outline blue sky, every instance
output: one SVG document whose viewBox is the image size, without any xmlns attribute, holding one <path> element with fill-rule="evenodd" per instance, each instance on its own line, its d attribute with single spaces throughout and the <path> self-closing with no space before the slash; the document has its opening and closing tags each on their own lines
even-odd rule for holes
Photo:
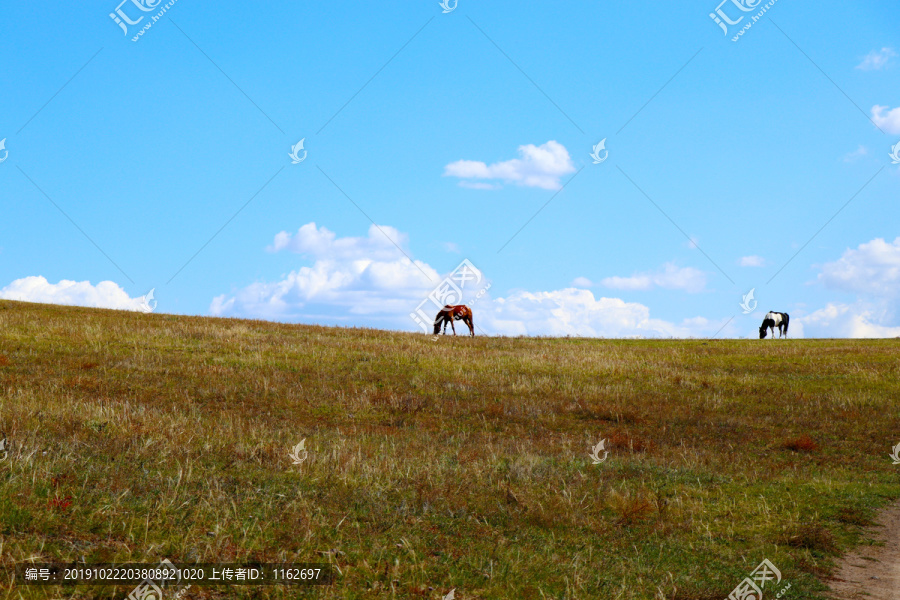
<svg viewBox="0 0 900 600">
<path fill-rule="evenodd" d="M 883 0 L 847 8 L 845 3 L 778 0 L 734 42 L 732 38 L 767 2 L 729 0 L 718 7 L 733 21 L 726 36 L 710 17 L 718 3 L 460 2 L 445 14 L 437 0 L 398 2 L 201 3 L 178 0 L 138 39 L 131 38 L 167 4 L 156 0 L 131 0 L 47 5 L 5 3 L 0 28 L 6 46 L 0 102 L 0 207 L 0 297 L 132 309 L 153 288 L 156 311 L 419 330 L 408 314 L 465 258 L 477 267 L 490 289 L 473 304 L 481 335 L 754 336 L 766 309 L 791 313 L 792 335 L 900 337 L 900 236 L 897 201 L 900 177 L 889 153 L 900 138 L 900 6 Z M 109 15 L 118 8 L 133 21 L 126 36 Z M 306 159 L 294 165 L 288 153 L 303 138 Z M 739 303 L 751 288 L 758 306 L 746 315 Z M 589 154 L 603 138 L 608 156 L 598 165 Z"/>
</svg>

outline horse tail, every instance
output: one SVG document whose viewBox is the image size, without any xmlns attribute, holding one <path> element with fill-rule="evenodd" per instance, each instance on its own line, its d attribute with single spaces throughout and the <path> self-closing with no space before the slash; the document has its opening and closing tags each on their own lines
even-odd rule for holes
<svg viewBox="0 0 900 600">
<path fill-rule="evenodd" d="M 789 315 L 786 313 L 782 313 L 784 324 L 784 335 L 786 336 L 788 332 L 789 320 Z"/>
</svg>

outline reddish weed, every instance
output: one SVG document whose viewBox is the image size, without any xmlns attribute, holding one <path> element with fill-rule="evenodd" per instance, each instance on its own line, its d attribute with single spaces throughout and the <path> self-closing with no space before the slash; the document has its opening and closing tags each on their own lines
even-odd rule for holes
<svg viewBox="0 0 900 600">
<path fill-rule="evenodd" d="M 784 448 L 797 452 L 811 452 L 817 449 L 818 445 L 807 435 L 805 434 L 797 438 L 783 443 Z"/>
</svg>

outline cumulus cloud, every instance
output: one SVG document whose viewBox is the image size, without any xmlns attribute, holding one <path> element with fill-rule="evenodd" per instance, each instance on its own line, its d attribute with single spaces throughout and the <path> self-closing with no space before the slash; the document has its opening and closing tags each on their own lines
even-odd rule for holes
<svg viewBox="0 0 900 600">
<path fill-rule="evenodd" d="M 864 57 L 862 61 L 856 68 L 864 71 L 879 70 L 883 68 L 892 57 L 896 57 L 898 55 L 892 48 L 884 47 L 880 50 L 874 50 Z"/>
<path fill-rule="evenodd" d="M 436 270 L 421 261 L 411 261 L 393 242 L 402 246 L 408 237 L 389 226 L 370 225 L 367 237 L 353 237 L 337 238 L 335 233 L 311 222 L 301 227 L 295 235 L 281 231 L 267 249 L 271 252 L 285 250 L 309 256 L 314 262 L 291 272 L 277 282 L 256 282 L 231 294 L 223 294 L 213 299 L 209 312 L 216 316 L 247 316 L 279 320 L 303 320 L 318 315 L 330 322 L 347 321 L 353 315 L 408 312 L 409 303 L 424 296 L 441 279 Z"/>
<path fill-rule="evenodd" d="M 705 319 L 699 318 L 677 325 L 658 319 L 651 318 L 649 308 L 639 303 L 630 303 L 618 298 L 597 298 L 588 290 L 567 288 L 561 290 L 538 292 L 521 291 L 493 301 L 481 317 L 489 331 L 503 335 L 529 335 L 603 337 L 685 337 L 707 335 L 712 325 Z"/>
<path fill-rule="evenodd" d="M 279 233 L 269 251 L 289 250 L 306 255 L 313 264 L 299 268 L 273 282 L 256 282 L 212 300 L 209 311 L 215 316 L 232 316 L 330 324 L 347 324 L 377 326 L 411 331 L 420 329 L 410 315 L 421 306 L 431 320 L 438 307 L 425 299 L 444 278 L 432 266 L 419 261 L 413 263 L 394 247 L 393 252 L 377 239 L 384 234 L 377 228 L 371 228 L 366 238 L 340 238 L 325 228 L 312 223 L 302 226 L 296 234 Z M 651 317 L 648 306 L 615 298 L 595 297 L 589 290 L 572 288 L 547 291 L 517 291 L 492 298 L 489 281 L 485 276 L 474 289 L 470 281 L 464 301 L 473 307 L 478 334 L 505 335 L 558 335 L 624 337 L 675 337 L 711 335 L 722 325 L 698 318 L 675 324 Z M 399 241 L 407 238 L 392 228 L 381 226 Z M 573 284 L 591 284 L 589 280 L 580 277 Z"/>
<path fill-rule="evenodd" d="M 887 338 L 900 337 L 900 326 L 892 326 L 881 324 L 885 316 L 878 311 L 859 303 L 853 304 L 830 303 L 824 308 L 818 310 L 807 316 L 800 318 L 800 322 L 804 325 L 806 333 L 813 337 L 881 338 Z"/>
<path fill-rule="evenodd" d="M 629 277 L 623 277 L 615 276 L 604 278 L 601 283 L 606 287 L 614 289 L 633 290 L 648 290 L 658 287 L 668 289 L 678 289 L 693 293 L 702 292 L 707 282 L 705 273 L 697 269 L 690 267 L 679 268 L 674 263 L 666 263 L 662 269 L 654 272 L 637 273 Z"/>
<path fill-rule="evenodd" d="M 766 262 L 764 258 L 756 255 L 751 255 L 749 256 L 745 256 L 740 258 L 738 262 L 739 266 L 744 267 L 761 267 L 765 266 Z"/>
<path fill-rule="evenodd" d="M 363 257 L 374 260 L 395 260 L 405 255 L 401 248 L 408 242 L 408 236 L 389 226 L 379 226 L 374 224 L 369 227 L 368 236 L 364 238 L 353 237 L 337 238 L 335 233 L 324 227 L 318 228 L 314 221 L 299 228 L 295 235 L 284 231 L 276 234 L 274 241 L 267 249 L 270 253 L 285 250 L 318 258 L 326 258 L 338 260 Z"/>
<path fill-rule="evenodd" d="M 891 109 L 887 106 L 876 105 L 871 108 L 872 114 L 872 121 L 881 129 L 888 133 L 895 134 L 900 133 L 900 107 Z"/>
<path fill-rule="evenodd" d="M 892 242 L 877 238 L 846 250 L 838 260 L 823 264 L 817 279 L 827 289 L 856 294 L 856 300 L 850 303 L 832 302 L 806 316 L 800 318 L 810 335 L 817 337 L 848 337 L 853 338 L 900 337 L 900 324 L 897 319 L 897 310 L 900 306 L 900 236 Z"/>
<path fill-rule="evenodd" d="M 861 245 L 857 249 L 847 249 L 839 260 L 824 265 L 818 278 L 827 288 L 857 293 L 890 300 L 900 300 L 900 236 L 891 243 L 879 237 Z"/>
<path fill-rule="evenodd" d="M 144 297 L 132 298 L 117 284 L 111 281 L 102 281 L 93 286 L 89 281 L 78 281 L 62 280 L 54 285 L 42 276 L 29 276 L 14 281 L 0 290 L 0 298 L 11 300 L 31 302 L 138 311 L 142 309 Z"/>
<path fill-rule="evenodd" d="M 576 171 L 566 147 L 552 140 L 538 146 L 531 144 L 520 146 L 518 151 L 520 158 L 494 163 L 490 165 L 483 162 L 470 160 L 459 160 L 445 166 L 444 176 L 461 178 L 460 186 L 481 189 L 496 189 L 499 185 L 477 180 L 497 180 L 524 186 L 555 190 L 561 187 L 560 178 Z"/>
</svg>

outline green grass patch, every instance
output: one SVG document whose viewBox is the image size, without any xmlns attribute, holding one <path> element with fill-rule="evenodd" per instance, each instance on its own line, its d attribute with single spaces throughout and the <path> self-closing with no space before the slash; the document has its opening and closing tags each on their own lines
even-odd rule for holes
<svg viewBox="0 0 900 600">
<path fill-rule="evenodd" d="M 722 599 L 766 557 L 792 585 L 787 598 L 825 598 L 823 581 L 839 555 L 857 543 L 879 509 L 900 497 L 900 470 L 887 456 L 900 439 L 900 346 L 896 340 L 610 340 L 441 337 L 380 331 L 121 312 L 0 301 L 0 430 L 11 442 L 9 457 L 0 463 L 0 566 L 8 569 L 20 561 L 159 562 L 334 562 L 340 569 L 337 583 L 326 589 L 194 587 L 188 598 L 439 598 L 456 587 L 456 598 L 655 599 Z M 12 587 L 7 577 L 0 586 L 14 598 L 123 597 L 130 589 Z M 308 457 L 294 466 L 288 452 L 305 437 Z M 604 438 L 608 459 L 595 465 L 588 454 Z"/>
</svg>

